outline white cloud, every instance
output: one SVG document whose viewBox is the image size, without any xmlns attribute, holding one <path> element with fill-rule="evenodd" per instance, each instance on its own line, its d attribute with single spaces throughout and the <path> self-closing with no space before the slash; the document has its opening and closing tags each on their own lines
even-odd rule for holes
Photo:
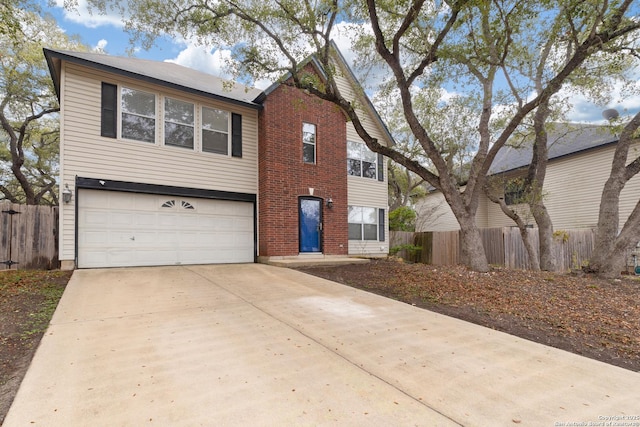
<svg viewBox="0 0 640 427">
<path fill-rule="evenodd" d="M 204 47 L 189 44 L 186 48 L 179 52 L 176 58 L 164 60 L 168 62 L 174 63 L 223 78 L 228 79 L 233 78 L 226 68 L 226 66 L 231 59 L 231 51 L 219 49 L 213 51 Z"/>
<path fill-rule="evenodd" d="M 260 80 L 256 80 L 253 85 L 255 88 L 263 90 L 266 89 L 274 83 L 274 81 L 267 79 L 258 79 Z"/>
<path fill-rule="evenodd" d="M 100 53 L 104 53 L 106 52 L 105 49 L 108 43 L 108 41 L 104 39 L 100 39 L 96 45 L 97 46 L 92 47 L 92 51 Z"/>
<path fill-rule="evenodd" d="M 640 82 L 636 82 L 635 87 L 624 87 L 622 83 L 616 81 L 610 94 L 610 101 L 605 105 L 598 105 L 581 93 L 568 93 L 562 89 L 560 95 L 568 96 L 571 108 L 567 115 L 567 120 L 574 122 L 605 123 L 606 121 L 601 114 L 603 110 L 612 108 L 618 110 L 621 116 L 633 115 L 640 111 Z"/>
<path fill-rule="evenodd" d="M 355 36 L 360 32 L 367 31 L 369 27 L 365 27 L 361 25 L 347 22 L 341 22 L 335 25 L 332 35 L 332 39 L 335 43 L 345 59 L 351 68 L 355 68 L 357 57 L 355 53 L 352 49 L 352 44 Z"/>
<path fill-rule="evenodd" d="M 119 12 L 111 10 L 108 10 L 103 14 L 95 8 L 88 5 L 87 0 L 77 0 L 77 7 L 73 10 L 69 10 L 64 7 L 64 0 L 55 0 L 55 6 L 61 8 L 64 12 L 64 19 L 74 23 L 82 25 L 89 28 L 96 28 L 101 26 L 110 25 L 114 26 L 118 28 L 122 28 L 123 24 L 121 16 Z"/>
<path fill-rule="evenodd" d="M 352 49 L 353 43 L 357 38 L 363 34 L 371 35 L 372 31 L 369 23 L 359 24 L 344 22 L 337 23 L 332 34 L 332 39 L 335 43 L 349 66 L 361 82 L 368 94 L 372 96 L 371 90 L 377 89 L 390 75 L 390 70 L 386 64 L 364 64 L 362 58 Z"/>
</svg>

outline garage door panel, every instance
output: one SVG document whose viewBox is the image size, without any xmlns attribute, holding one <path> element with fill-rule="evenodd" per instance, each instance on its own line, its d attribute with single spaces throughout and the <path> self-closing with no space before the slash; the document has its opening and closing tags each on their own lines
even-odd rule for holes
<svg viewBox="0 0 640 427">
<path fill-rule="evenodd" d="M 177 220 L 177 226 L 181 229 L 187 229 L 198 230 L 199 225 L 198 217 L 193 215 L 186 214 L 180 216 Z"/>
<path fill-rule="evenodd" d="M 244 231 L 252 231 L 253 229 L 253 222 L 252 218 L 236 218 L 234 224 L 234 229 Z"/>
<path fill-rule="evenodd" d="M 87 249 L 83 255 L 84 262 L 90 265 L 103 265 L 109 262 L 109 258 L 106 252 L 102 251 L 95 252 Z"/>
<path fill-rule="evenodd" d="M 159 224 L 158 225 L 158 220 L 160 213 L 150 212 L 148 213 L 137 213 L 133 214 L 132 218 L 133 226 L 138 229 L 157 229 Z"/>
<path fill-rule="evenodd" d="M 173 231 L 167 231 L 165 232 L 160 232 L 156 233 L 157 239 L 157 243 L 165 245 L 170 244 L 175 246 L 178 242 L 179 240 L 179 236 L 177 232 Z"/>
<path fill-rule="evenodd" d="M 176 260 L 178 256 L 178 252 L 175 250 L 156 250 L 152 252 L 150 251 L 135 251 L 135 261 L 137 265 L 154 265 L 179 264 Z"/>
<path fill-rule="evenodd" d="M 234 222 L 233 218 L 227 218 L 223 217 L 213 221 L 209 224 L 203 224 L 201 228 L 209 229 L 214 232 L 219 232 L 223 233 L 230 230 L 235 230 L 234 226 Z"/>
<path fill-rule="evenodd" d="M 80 189 L 78 196 L 78 244 L 79 248 L 78 261 L 79 267 L 98 267 L 247 262 L 253 262 L 254 250 L 253 203 L 162 196 L 156 195 Z"/>
<path fill-rule="evenodd" d="M 80 236 L 80 243 L 85 245 L 97 245 L 101 244 L 108 239 L 109 235 L 106 231 L 94 231 L 90 232 L 87 232 Z"/>
<path fill-rule="evenodd" d="M 86 210 L 80 213 L 80 220 L 89 225 L 109 225 L 109 217 L 103 212 L 96 211 L 90 210 Z"/>
<path fill-rule="evenodd" d="M 112 193 L 107 199 L 107 206 L 111 209 L 131 210 L 133 208 L 137 210 L 140 209 L 136 204 L 136 201 L 133 194 L 125 193 L 121 195 L 120 194 Z"/>
<path fill-rule="evenodd" d="M 175 233 L 162 233 L 155 230 L 145 231 L 141 230 L 137 230 L 134 234 L 135 234 L 133 244 L 138 248 L 145 248 L 149 249 L 155 246 L 159 245 L 166 246 L 169 244 L 175 243 L 176 239 L 175 237 Z"/>
<path fill-rule="evenodd" d="M 177 223 L 177 217 L 176 215 L 168 214 L 162 214 L 164 215 L 159 215 L 157 221 L 158 226 L 163 227 L 174 227 Z"/>
<path fill-rule="evenodd" d="M 190 246 L 196 246 L 200 242 L 199 237 L 200 239 L 199 233 L 192 231 L 183 231 L 178 234 L 178 243 L 182 246 L 186 248 Z M 207 244 L 211 241 L 210 239 L 204 240 Z M 213 243 L 215 242 L 210 242 Z"/>
<path fill-rule="evenodd" d="M 129 203 L 133 205 L 126 206 L 118 206 L 124 209 L 132 209 L 132 206 L 135 211 L 145 211 L 154 212 L 158 211 L 158 204 L 159 200 L 157 196 L 145 197 L 138 197 L 139 195 L 135 193 L 132 193 L 132 199 Z"/>
<path fill-rule="evenodd" d="M 135 218 L 134 214 L 130 212 L 118 211 L 111 211 L 109 218 L 109 225 L 112 227 L 133 228 L 135 224 Z"/>
</svg>

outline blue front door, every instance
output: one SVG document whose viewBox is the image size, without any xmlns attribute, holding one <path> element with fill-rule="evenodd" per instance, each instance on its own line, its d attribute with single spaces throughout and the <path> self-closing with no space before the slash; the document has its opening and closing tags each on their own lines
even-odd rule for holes
<svg viewBox="0 0 640 427">
<path fill-rule="evenodd" d="M 300 252 L 321 252 L 321 232 L 322 228 L 321 215 L 321 200 L 313 198 L 300 198 L 299 219 Z"/>
</svg>

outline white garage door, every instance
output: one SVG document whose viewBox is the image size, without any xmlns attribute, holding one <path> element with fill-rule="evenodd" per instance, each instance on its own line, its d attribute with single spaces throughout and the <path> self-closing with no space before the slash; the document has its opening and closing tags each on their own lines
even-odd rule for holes
<svg viewBox="0 0 640 427">
<path fill-rule="evenodd" d="M 254 262 L 254 223 L 252 203 L 121 192 L 81 189 L 78 195 L 78 264 L 79 268 L 105 267 Z"/>
</svg>

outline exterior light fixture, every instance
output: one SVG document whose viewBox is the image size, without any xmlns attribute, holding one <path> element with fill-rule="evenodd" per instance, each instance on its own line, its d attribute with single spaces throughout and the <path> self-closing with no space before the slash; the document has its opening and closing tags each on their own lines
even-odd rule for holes
<svg viewBox="0 0 640 427">
<path fill-rule="evenodd" d="M 72 191 L 69 189 L 68 184 L 65 184 L 65 186 L 62 192 L 63 200 L 64 203 L 66 204 L 70 202 L 72 198 Z"/>
<path fill-rule="evenodd" d="M 328 198 L 326 202 L 327 207 L 330 209 L 333 207 L 333 202 L 332 198 Z"/>
</svg>

